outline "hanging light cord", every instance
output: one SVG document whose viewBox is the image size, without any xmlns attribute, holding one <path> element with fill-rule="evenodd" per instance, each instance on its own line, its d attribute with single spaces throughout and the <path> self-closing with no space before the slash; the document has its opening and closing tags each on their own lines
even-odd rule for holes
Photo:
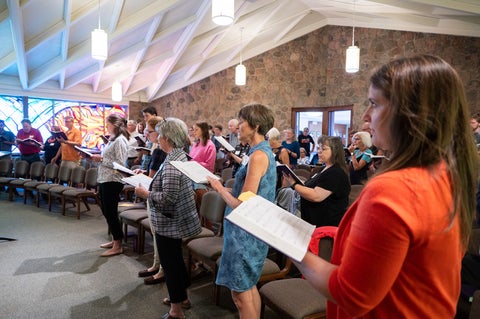
<svg viewBox="0 0 480 319">
<path fill-rule="evenodd" d="M 101 29 L 101 19 L 100 4 L 100 0 L 98 2 L 98 29 Z"/>
<path fill-rule="evenodd" d="M 352 46 L 355 46 L 354 38 L 355 34 L 356 15 L 356 4 L 355 0 L 353 1 L 354 7 L 354 14 L 353 23 L 352 40 Z"/>
<path fill-rule="evenodd" d="M 240 28 L 241 34 L 241 43 L 240 58 L 240 64 L 242 64 L 243 59 L 242 55 L 243 47 L 243 27 Z"/>
</svg>

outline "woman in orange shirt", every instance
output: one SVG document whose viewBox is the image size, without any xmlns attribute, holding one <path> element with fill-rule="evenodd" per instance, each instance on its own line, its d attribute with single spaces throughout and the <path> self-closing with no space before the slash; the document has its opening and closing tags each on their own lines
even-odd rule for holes
<svg viewBox="0 0 480 319">
<path fill-rule="evenodd" d="M 370 122 L 374 144 L 385 151 L 388 157 L 375 177 L 367 184 L 359 197 L 347 212 L 339 226 L 330 264 L 311 254 L 307 254 L 298 266 L 307 279 L 328 298 L 328 318 L 454 318 L 460 288 L 460 276 L 461 262 L 469 237 L 475 209 L 475 190 L 477 171 L 476 152 L 469 125 L 469 111 L 462 83 L 454 69 L 438 57 L 422 55 L 395 60 L 379 68 L 370 78 L 369 99 L 370 103 L 364 119 Z"/>
</svg>

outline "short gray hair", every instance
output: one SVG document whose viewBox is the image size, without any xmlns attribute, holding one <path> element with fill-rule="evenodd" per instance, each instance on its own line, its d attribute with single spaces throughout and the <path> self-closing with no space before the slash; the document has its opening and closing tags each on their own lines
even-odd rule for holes
<svg viewBox="0 0 480 319">
<path fill-rule="evenodd" d="M 162 120 L 155 126 L 155 130 L 158 132 L 159 136 L 165 138 L 170 145 L 174 148 L 183 148 L 188 138 L 188 128 L 186 124 L 181 119 L 171 117 L 164 120 Z"/>
<path fill-rule="evenodd" d="M 275 140 L 279 141 L 281 136 L 281 135 L 278 129 L 274 127 L 273 127 L 266 133 L 266 137 L 270 140 Z"/>
</svg>

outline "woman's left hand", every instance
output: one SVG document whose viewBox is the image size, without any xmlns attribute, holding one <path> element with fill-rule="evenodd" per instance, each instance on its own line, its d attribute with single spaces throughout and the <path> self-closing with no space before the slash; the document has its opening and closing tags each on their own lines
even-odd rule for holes
<svg viewBox="0 0 480 319">
<path fill-rule="evenodd" d="M 287 185 L 289 186 L 294 183 L 294 180 L 292 176 L 286 173 L 281 174 L 283 175 L 284 182 L 288 183 Z"/>
<path fill-rule="evenodd" d="M 149 193 L 150 192 L 141 185 L 143 184 L 139 184 L 136 188 L 135 186 L 135 194 L 140 197 L 145 199 L 148 198 Z"/>
<path fill-rule="evenodd" d="M 219 180 L 215 179 L 212 178 L 207 176 L 207 181 L 208 179 L 211 188 L 216 191 L 219 192 L 222 187 L 223 189 L 223 186 Z"/>
</svg>

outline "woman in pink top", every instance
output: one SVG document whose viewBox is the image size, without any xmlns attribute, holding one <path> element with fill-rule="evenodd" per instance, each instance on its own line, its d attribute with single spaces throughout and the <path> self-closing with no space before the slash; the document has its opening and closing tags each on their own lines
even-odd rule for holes
<svg viewBox="0 0 480 319">
<path fill-rule="evenodd" d="M 210 139 L 209 132 L 209 128 L 208 124 L 204 122 L 199 122 L 201 123 L 197 123 L 193 126 L 195 141 L 192 145 L 191 149 L 189 154 L 192 158 L 194 160 L 213 173 L 216 157 L 216 149 L 214 143 Z"/>
<path fill-rule="evenodd" d="M 394 60 L 378 69 L 370 78 L 369 97 L 370 105 L 366 111 L 365 120 L 370 121 L 373 143 L 388 154 L 376 176 L 367 184 L 359 197 L 345 214 L 337 232 L 331 263 L 327 262 L 312 254 L 307 254 L 298 266 L 307 279 L 328 299 L 328 318 L 454 318 L 460 288 L 461 260 L 467 245 L 474 215 L 477 168 L 476 152 L 469 125 L 469 111 L 462 83 L 454 69 L 440 58 L 426 55 Z"/>
</svg>

